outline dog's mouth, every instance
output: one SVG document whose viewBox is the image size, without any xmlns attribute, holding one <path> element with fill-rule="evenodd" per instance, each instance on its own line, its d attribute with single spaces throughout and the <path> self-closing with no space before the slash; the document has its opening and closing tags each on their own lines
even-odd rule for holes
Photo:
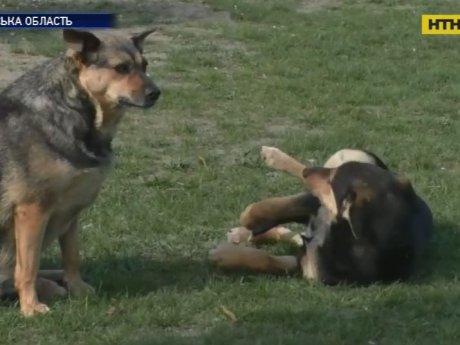
<svg viewBox="0 0 460 345">
<path fill-rule="evenodd" d="M 154 99 L 147 99 L 143 102 L 142 103 L 138 102 L 134 102 L 126 98 L 119 98 L 118 102 L 118 106 L 124 106 L 131 107 L 144 108 L 144 109 L 152 107 L 156 102 L 158 100 Z"/>
</svg>

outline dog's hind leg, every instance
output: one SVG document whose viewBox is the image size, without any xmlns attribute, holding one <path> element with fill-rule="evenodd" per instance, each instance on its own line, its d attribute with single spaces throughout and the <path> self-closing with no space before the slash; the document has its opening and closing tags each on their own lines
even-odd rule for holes
<svg viewBox="0 0 460 345">
<path fill-rule="evenodd" d="M 281 171 L 284 171 L 298 178 L 302 181 L 304 181 L 303 172 L 307 166 L 299 162 L 295 159 L 277 148 L 274 147 L 262 146 L 261 151 L 261 155 L 265 162 L 267 166 L 268 166 Z"/>
<path fill-rule="evenodd" d="M 270 198 L 250 204 L 241 214 L 240 221 L 243 226 L 251 231 L 254 236 L 259 235 L 281 224 L 293 222 L 307 224 L 311 215 L 315 214 L 320 206 L 319 200 L 311 194 L 307 193 L 302 193 L 290 196 Z"/>
<path fill-rule="evenodd" d="M 78 234 L 78 221 L 76 217 L 70 225 L 68 229 L 59 239 L 64 268 L 64 282 L 70 294 L 78 297 L 90 295 L 95 293 L 95 289 L 84 281 L 83 280 L 80 273 L 79 245 Z"/>
<path fill-rule="evenodd" d="M 223 243 L 216 248 L 210 251 L 208 259 L 213 264 L 220 268 L 233 269 L 250 269 L 258 272 L 275 273 L 288 273 L 297 271 L 298 267 L 298 261 L 296 256 L 278 256 L 272 255 L 266 251 L 260 249 L 227 243 Z"/>
</svg>

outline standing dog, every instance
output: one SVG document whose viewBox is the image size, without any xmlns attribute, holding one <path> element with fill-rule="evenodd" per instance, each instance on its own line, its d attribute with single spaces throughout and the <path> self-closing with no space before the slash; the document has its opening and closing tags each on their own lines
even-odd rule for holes
<svg viewBox="0 0 460 345">
<path fill-rule="evenodd" d="M 147 62 L 142 53 L 143 41 L 153 30 L 129 37 L 109 32 L 94 34 L 89 32 L 67 29 L 62 34 L 68 48 L 65 55 L 52 60 L 23 75 L 0 94 L 0 280 L 3 288 L 12 278 L 18 294 L 22 313 L 27 316 L 48 311 L 48 307 L 38 301 L 41 295 L 63 295 L 67 291 L 49 278 L 56 278 L 56 272 L 39 271 L 40 254 L 43 248 L 58 237 L 63 259 L 63 280 L 70 294 L 81 295 L 94 292 L 93 288 L 82 280 L 79 269 L 78 220 L 80 212 L 94 201 L 110 168 L 112 157 L 111 142 L 125 106 L 131 106 L 145 108 L 153 106 L 161 92 L 146 73 Z"/>
<path fill-rule="evenodd" d="M 365 284 L 381 281 L 388 282 L 407 278 L 413 272 L 417 259 L 431 237 L 432 227 L 432 215 L 426 203 L 416 194 L 408 179 L 393 174 L 379 158 L 369 152 L 357 150 L 342 150 L 333 155 L 322 167 L 307 167 L 276 148 L 264 147 L 261 152 L 268 165 L 287 172 L 305 181 L 311 192 L 288 197 L 272 198 L 249 205 L 241 215 L 242 228 L 236 228 L 230 235 L 232 241 L 240 242 L 253 236 L 254 242 L 267 237 L 278 239 L 284 237 L 294 241 L 302 248 L 298 257 L 292 256 L 274 256 L 262 250 L 240 245 L 228 244 L 221 245 L 210 253 L 210 261 L 221 267 L 239 267 L 271 272 L 302 270 L 304 277 L 330 284 L 346 282 Z M 277 226 L 289 222 L 304 223 L 308 231 L 301 236 L 293 236 L 288 229 Z"/>
</svg>

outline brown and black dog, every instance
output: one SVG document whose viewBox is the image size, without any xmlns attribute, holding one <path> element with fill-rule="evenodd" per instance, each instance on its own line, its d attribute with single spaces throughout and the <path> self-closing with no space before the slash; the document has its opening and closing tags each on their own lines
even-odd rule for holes
<svg viewBox="0 0 460 345">
<path fill-rule="evenodd" d="M 30 71 L 8 86 L 0 95 L 0 281 L 3 293 L 14 286 L 19 295 L 20 307 L 24 316 L 48 311 L 48 306 L 40 302 L 39 298 L 66 294 L 81 295 L 94 292 L 93 288 L 82 280 L 79 269 L 78 220 L 80 212 L 94 201 L 110 169 L 112 158 L 111 143 L 124 109 L 128 106 L 145 108 L 153 106 L 161 93 L 146 72 L 147 63 L 142 51 L 144 40 L 153 30 L 130 36 L 119 34 L 112 31 L 93 33 L 69 29 L 63 31 L 63 38 L 68 47 L 66 53 Z M 55 239 L 59 239 L 64 271 L 39 271 L 40 254 L 43 248 Z M 54 282 L 62 278 L 65 288 Z"/>
<path fill-rule="evenodd" d="M 262 147 L 262 155 L 269 166 L 285 171 L 303 180 L 312 192 L 292 196 L 267 199 L 250 205 L 240 214 L 243 227 L 233 229 L 229 235 L 229 242 L 257 242 L 268 238 L 277 239 L 287 239 L 302 247 L 298 256 L 275 256 L 265 251 L 242 244 L 225 243 L 210 252 L 209 260 L 221 268 L 246 268 L 266 272 L 294 272 L 300 269 L 304 277 L 329 284 L 346 283 L 368 284 L 376 282 L 390 282 L 408 278 L 413 271 L 420 255 L 430 239 L 432 232 L 432 216 L 429 207 L 416 193 L 408 179 L 393 174 L 378 157 L 368 151 L 344 149 L 336 153 L 321 167 L 306 167 L 277 148 Z M 306 224 L 307 231 L 301 235 L 296 235 L 278 225 L 291 222 Z"/>
</svg>

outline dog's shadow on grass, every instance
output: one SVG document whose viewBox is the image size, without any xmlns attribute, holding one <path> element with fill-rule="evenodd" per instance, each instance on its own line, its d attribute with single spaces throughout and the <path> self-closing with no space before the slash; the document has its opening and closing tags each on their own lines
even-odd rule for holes
<svg viewBox="0 0 460 345">
<path fill-rule="evenodd" d="M 173 260 L 155 260 L 138 256 L 133 257 L 113 258 L 90 260 L 83 260 L 82 265 L 82 271 L 83 279 L 96 288 L 99 294 L 111 297 L 122 295 L 143 295 L 163 289 L 173 289 L 177 291 L 187 291 L 200 289 L 205 286 L 210 275 L 210 269 L 205 260 L 200 258 L 193 260 L 186 258 L 177 258 Z M 17 293 L 10 287 L 1 293 L 0 300 L 0 306 L 9 306 L 18 299 Z M 46 269 L 53 268 L 61 268 L 57 260 L 44 258 L 41 266 Z"/>
<path fill-rule="evenodd" d="M 180 257 L 173 259 L 157 260 L 149 258 L 137 256 L 131 257 L 99 259 L 94 261 L 86 260 L 83 264 L 83 272 L 84 278 L 104 294 L 109 295 L 127 294 L 132 295 L 141 295 L 145 294 L 166 288 L 170 288 L 179 291 L 196 290 L 205 286 L 209 277 L 209 268 L 204 258 L 199 258 L 193 259 Z"/>
<path fill-rule="evenodd" d="M 173 259 L 155 260 L 139 257 L 128 257 L 116 259 L 110 258 L 103 260 L 86 260 L 83 264 L 83 277 L 103 294 L 109 296 L 114 296 L 122 294 L 137 295 L 143 295 L 164 289 L 173 289 L 179 292 L 184 292 L 203 289 L 208 285 L 210 279 L 223 279 L 229 283 L 241 281 L 243 276 L 247 281 L 259 278 L 264 274 L 246 270 L 221 270 L 211 265 L 206 258 L 201 256 L 194 259 L 181 257 Z M 281 279 L 295 279 L 296 274 L 278 274 L 272 276 Z"/>
<path fill-rule="evenodd" d="M 139 256 L 130 256 L 126 257 L 112 257 L 82 260 L 82 273 L 83 279 L 96 289 L 98 295 L 104 295 L 108 297 L 114 297 L 122 295 L 139 296 L 166 289 L 172 289 L 179 292 L 184 292 L 201 289 L 206 286 L 208 281 L 213 273 L 212 269 L 205 258 L 199 257 L 195 259 L 180 257 L 172 259 L 156 260 L 151 258 Z M 11 287 L 7 290 L 3 291 L 0 297 L 0 306 L 8 306 L 19 298 Z M 59 260 L 45 257 L 41 262 L 41 267 L 45 269 L 61 269 Z M 63 281 L 57 282 L 62 285 Z"/>
<path fill-rule="evenodd" d="M 187 258 L 181 257 L 156 260 L 149 258 L 133 256 L 135 257 L 115 258 L 109 257 L 103 260 L 85 261 L 84 266 L 88 280 L 109 295 L 121 293 L 138 294 L 144 294 L 165 288 L 171 288 L 182 291 L 201 289 L 206 286 L 211 276 L 224 276 L 230 280 L 238 280 L 243 276 L 250 279 L 256 279 L 259 274 L 245 270 L 233 271 L 222 271 L 210 266 L 205 257 Z M 409 280 L 408 284 L 418 284 L 453 281 L 457 279 L 460 262 L 460 226 L 450 222 L 442 220 L 435 221 L 433 236 L 431 243 L 420 263 L 417 271 L 413 278 Z M 293 274 L 279 279 L 299 279 L 298 274 Z"/>
<path fill-rule="evenodd" d="M 460 225 L 447 221 L 441 220 L 435 221 L 434 228 L 433 237 L 424 255 L 419 263 L 419 267 L 415 276 L 410 282 L 415 284 L 422 283 L 448 281 L 456 280 L 457 278 L 460 265 L 460 236 Z"/>
<path fill-rule="evenodd" d="M 122 294 L 141 295 L 164 289 L 174 289 L 178 291 L 198 290 L 205 287 L 211 277 L 225 276 L 229 280 L 238 280 L 242 277 L 255 280 L 259 274 L 243 270 L 235 271 L 222 271 L 210 266 L 205 257 L 200 256 L 195 258 L 183 257 L 156 259 L 140 256 L 110 257 L 84 260 L 82 264 L 84 279 L 97 288 L 101 293 L 111 296 Z M 435 282 L 447 282 L 457 279 L 460 262 L 460 227 L 456 224 L 443 221 L 435 223 L 432 242 L 425 256 L 420 262 L 420 266 L 415 276 L 406 283 L 414 285 Z M 42 267 L 57 267 L 57 262 L 44 259 Z M 299 279 L 298 274 L 293 274 L 279 279 Z"/>
<path fill-rule="evenodd" d="M 131 295 L 145 294 L 166 288 L 170 288 L 179 291 L 199 290 L 207 285 L 210 278 L 224 276 L 231 281 L 238 280 L 242 277 L 249 279 L 256 279 L 260 274 L 246 270 L 224 271 L 211 266 L 207 261 L 205 256 L 198 256 L 194 258 L 177 256 L 173 258 L 155 259 L 149 257 L 135 256 L 128 257 L 112 257 L 84 260 L 83 265 L 84 278 L 104 294 L 114 295 L 127 293 Z M 416 274 L 406 283 L 415 284 L 456 280 L 460 263 L 460 227 L 456 224 L 444 221 L 439 221 L 434 224 L 433 239 L 420 263 Z M 292 274 L 279 279 L 299 279 L 299 274 Z"/>
</svg>

